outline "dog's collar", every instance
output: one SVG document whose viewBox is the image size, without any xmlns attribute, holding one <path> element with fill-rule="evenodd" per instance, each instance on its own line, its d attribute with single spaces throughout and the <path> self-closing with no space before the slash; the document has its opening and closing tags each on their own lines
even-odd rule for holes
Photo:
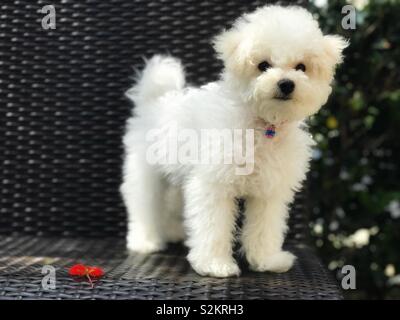
<svg viewBox="0 0 400 320">
<path fill-rule="evenodd" d="M 260 118 L 259 117 L 256 121 L 256 124 L 260 127 L 256 127 L 255 130 L 260 131 L 262 131 L 264 136 L 269 139 L 270 139 L 274 138 L 277 134 L 277 130 L 281 128 L 287 121 L 284 121 L 278 124 L 274 124 L 267 122 L 264 120 Z"/>
</svg>

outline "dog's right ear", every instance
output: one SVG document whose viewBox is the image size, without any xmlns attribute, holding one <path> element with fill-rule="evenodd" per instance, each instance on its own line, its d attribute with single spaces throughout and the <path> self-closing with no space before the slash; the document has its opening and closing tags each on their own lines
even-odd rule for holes
<svg viewBox="0 0 400 320">
<path fill-rule="evenodd" d="M 218 58 L 224 62 L 226 68 L 232 71 L 237 72 L 242 72 L 247 62 L 251 47 L 251 43 L 249 39 L 243 36 L 242 32 L 240 32 L 237 28 L 233 27 L 232 29 L 224 31 L 215 37 L 213 41 L 214 48 L 218 54 Z"/>
<path fill-rule="evenodd" d="M 239 32 L 234 29 L 230 29 L 232 30 L 225 30 L 218 35 L 213 39 L 213 42 L 214 48 L 217 53 L 219 58 L 223 61 L 225 61 L 232 55 L 239 45 L 240 41 L 240 37 Z"/>
</svg>

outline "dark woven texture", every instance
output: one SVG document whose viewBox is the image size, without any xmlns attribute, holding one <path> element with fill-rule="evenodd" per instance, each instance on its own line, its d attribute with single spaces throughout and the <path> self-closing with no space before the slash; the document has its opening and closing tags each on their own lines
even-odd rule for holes
<svg viewBox="0 0 400 320">
<path fill-rule="evenodd" d="M 164 252 L 150 255 L 130 255 L 125 252 L 125 241 L 110 238 L 101 240 L 91 239 L 78 240 L 66 239 L 42 239 L 27 237 L 1 239 L 0 257 L 0 297 L 12 299 L 56 298 L 81 299 L 87 298 L 110 299 L 233 299 L 336 299 L 340 298 L 336 284 L 329 280 L 327 272 L 310 250 L 298 244 L 289 244 L 288 249 L 297 255 L 299 260 L 290 272 L 282 274 L 260 273 L 249 272 L 245 265 L 242 277 L 235 278 L 219 279 L 199 276 L 193 272 L 185 257 L 185 251 L 181 246 L 172 248 Z M 90 265 L 100 265 L 106 270 L 106 276 L 91 290 L 88 283 L 77 283 L 67 275 L 67 267 L 75 263 L 80 261 Z M 43 290 L 41 286 L 41 267 L 45 264 L 51 264 L 57 268 L 57 290 Z"/>
<path fill-rule="evenodd" d="M 243 278 L 222 280 L 197 277 L 188 267 L 181 249 L 146 257 L 125 255 L 123 239 L 126 233 L 126 214 L 118 191 L 121 180 L 122 148 L 121 141 L 124 125 L 132 107 L 123 94 L 132 84 L 133 68 L 143 66 L 142 57 L 168 52 L 183 59 L 190 83 L 199 84 L 216 79 L 221 66 L 215 58 L 210 43 L 210 38 L 242 13 L 267 2 L 238 0 L 218 1 L 174 0 L 112 0 L 50 1 L 57 9 L 57 30 L 44 30 L 40 27 L 43 15 L 40 10 L 48 1 L 16 1 L 2 0 L 0 4 L 0 155 L 1 162 L 0 237 L 0 297 L 21 298 L 259 298 L 338 298 L 336 287 L 311 252 L 298 246 L 304 239 L 307 225 L 304 212 L 295 206 L 291 213 L 289 241 L 300 258 L 294 270 L 284 275 L 247 273 Z M 66 276 L 64 267 L 77 261 L 96 262 L 112 272 L 92 291 L 84 284 L 77 284 Z M 40 266 L 50 262 L 60 268 L 56 292 L 45 292 L 40 289 Z"/>
</svg>

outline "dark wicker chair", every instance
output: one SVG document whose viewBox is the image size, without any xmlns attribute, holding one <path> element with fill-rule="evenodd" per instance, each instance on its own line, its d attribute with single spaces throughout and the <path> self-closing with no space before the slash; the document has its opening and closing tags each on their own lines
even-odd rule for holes
<svg viewBox="0 0 400 320">
<path fill-rule="evenodd" d="M 122 155 L 121 139 L 125 122 L 133 107 L 123 95 L 132 83 L 133 67 L 142 66 L 142 57 L 161 52 L 168 52 L 181 58 L 186 65 L 190 82 L 198 84 L 217 78 L 220 66 L 209 43 L 211 37 L 244 11 L 250 10 L 266 1 L 229 0 L 225 1 L 169 0 L 53 0 L 57 13 L 56 29 L 43 30 L 40 23 L 44 14 L 39 11 L 49 1 L 41 0 L 2 0 L 0 27 L 0 156 L 1 160 L 0 267 L 0 299 L 340 299 L 341 295 L 336 283 L 306 243 L 307 225 L 305 215 L 299 203 L 293 206 L 286 246 L 299 257 L 292 271 L 284 274 L 254 273 L 247 270 L 243 261 L 244 274 L 238 278 L 220 279 L 201 277 L 194 273 L 186 261 L 184 247 L 175 246 L 164 252 L 147 256 L 129 254 L 125 249 L 126 214 L 119 195 Z M 77 262 L 104 267 L 106 274 L 92 290 L 87 283 L 75 281 L 68 276 L 67 268 Z M 44 290 L 41 285 L 43 265 L 53 265 L 57 270 L 56 290 Z"/>
</svg>

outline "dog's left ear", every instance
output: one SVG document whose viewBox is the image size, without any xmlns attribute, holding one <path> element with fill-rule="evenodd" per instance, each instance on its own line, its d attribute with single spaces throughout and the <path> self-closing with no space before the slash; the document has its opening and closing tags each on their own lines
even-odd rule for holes
<svg viewBox="0 0 400 320">
<path fill-rule="evenodd" d="M 337 35 L 327 35 L 323 37 L 324 45 L 324 50 L 328 58 L 331 62 L 333 66 L 342 63 L 343 59 L 343 55 L 342 53 L 345 48 L 349 45 L 348 41 L 342 37 Z"/>
</svg>

